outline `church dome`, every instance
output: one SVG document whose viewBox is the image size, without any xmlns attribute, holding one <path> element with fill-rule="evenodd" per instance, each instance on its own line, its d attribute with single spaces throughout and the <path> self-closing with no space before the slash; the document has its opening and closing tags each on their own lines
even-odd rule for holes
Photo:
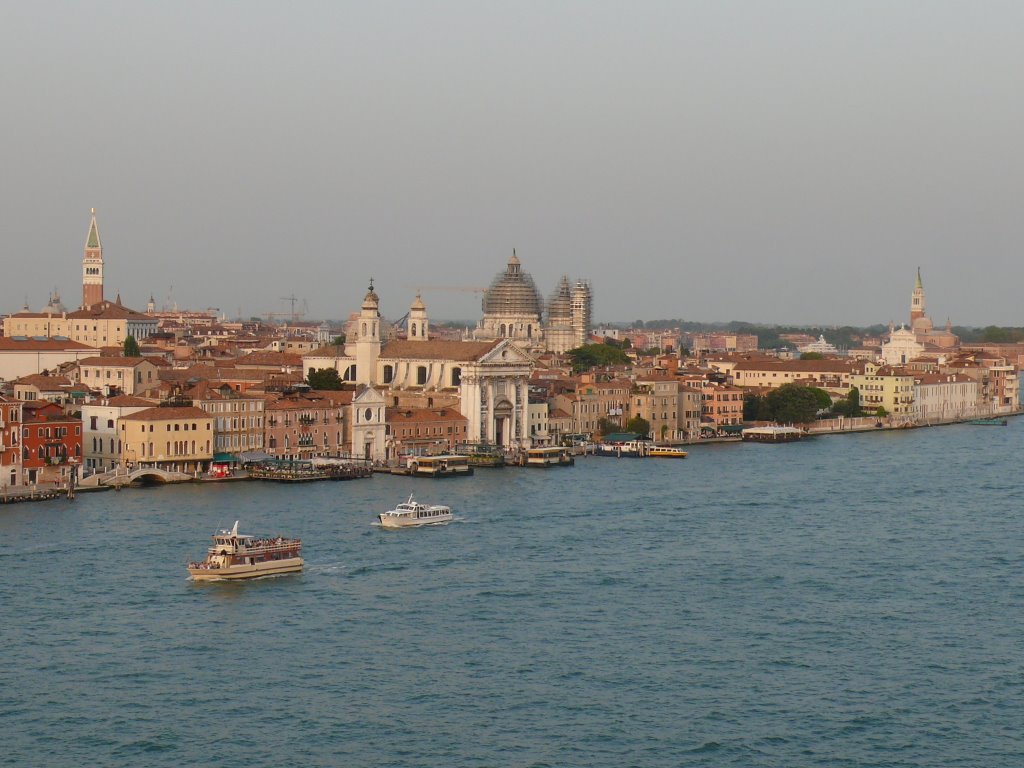
<svg viewBox="0 0 1024 768">
<path fill-rule="evenodd" d="M 483 311 L 485 315 L 534 315 L 541 316 L 542 300 L 533 280 L 529 274 L 521 271 L 519 260 L 513 252 L 505 271 L 495 277 L 483 299 Z"/>
</svg>

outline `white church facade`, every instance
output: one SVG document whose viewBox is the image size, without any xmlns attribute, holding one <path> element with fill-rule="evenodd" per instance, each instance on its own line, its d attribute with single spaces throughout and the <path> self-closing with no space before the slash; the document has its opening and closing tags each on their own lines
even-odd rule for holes
<svg viewBox="0 0 1024 768">
<path fill-rule="evenodd" d="M 534 360 L 509 338 L 469 341 L 434 340 L 430 338 L 429 319 L 421 298 L 417 296 L 408 314 L 406 339 L 383 340 L 379 298 L 371 283 L 362 304 L 356 327 L 356 337 L 343 347 L 325 347 L 309 353 L 303 357 L 303 374 L 308 377 L 310 370 L 336 369 L 342 380 L 385 392 L 401 390 L 458 394 L 460 412 L 468 420 L 467 441 L 487 442 L 511 449 L 529 446 L 528 403 L 528 382 Z M 366 441 L 353 439 L 353 450 L 363 452 Z"/>
</svg>

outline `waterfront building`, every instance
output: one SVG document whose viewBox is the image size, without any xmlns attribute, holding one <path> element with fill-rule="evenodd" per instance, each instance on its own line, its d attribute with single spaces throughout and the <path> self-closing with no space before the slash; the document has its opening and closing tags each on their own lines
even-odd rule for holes
<svg viewBox="0 0 1024 768">
<path fill-rule="evenodd" d="M 130 469 L 147 467 L 190 474 L 197 474 L 206 472 L 213 457 L 213 432 L 212 419 L 201 409 L 192 406 L 182 407 L 153 407 L 120 417 L 118 425 L 121 443 L 120 464 Z"/>
<path fill-rule="evenodd" d="M 608 381 L 581 380 L 573 391 L 554 395 L 549 401 L 552 411 L 561 411 L 571 416 L 568 428 L 560 428 L 561 433 L 594 435 L 600 432 L 602 419 L 606 420 L 619 428 L 623 428 L 631 414 L 631 395 L 635 384 L 624 376 Z M 549 424 L 552 418 L 549 414 Z"/>
<path fill-rule="evenodd" d="M 531 394 L 528 399 L 527 417 L 528 421 L 530 445 L 536 447 L 551 445 L 551 434 L 549 424 L 549 407 L 547 401 L 541 398 L 535 398 Z"/>
<path fill-rule="evenodd" d="M 157 404 L 153 401 L 128 395 L 119 395 L 114 397 L 102 398 L 83 405 L 81 410 L 83 465 L 85 472 L 103 472 L 115 469 L 122 461 L 123 441 L 119 427 L 119 420 L 123 417 L 152 408 Z"/>
<path fill-rule="evenodd" d="M 264 429 L 265 401 L 260 397 L 241 395 L 228 384 L 215 385 L 207 381 L 200 381 L 184 394 L 191 401 L 192 405 L 201 409 L 213 419 L 214 441 L 214 454 L 236 456 L 239 452 L 263 450 L 264 445 Z"/>
<path fill-rule="evenodd" d="M 387 430 L 387 454 L 388 458 L 400 455 L 454 453 L 459 443 L 466 442 L 469 426 L 469 420 L 455 408 L 387 408 L 385 413 Z"/>
<path fill-rule="evenodd" d="M 352 399 L 350 422 L 352 433 L 350 454 L 354 457 L 362 458 L 367 461 L 383 461 L 389 457 L 387 437 L 388 431 L 384 396 L 375 387 L 365 387 L 360 389 Z"/>
<path fill-rule="evenodd" d="M 22 467 L 25 484 L 47 482 L 67 482 L 74 466 L 82 461 L 82 420 L 66 414 L 60 405 L 42 400 L 35 400 L 24 403 L 22 429 Z"/>
<path fill-rule="evenodd" d="M 23 402 L 0 396 L 0 486 L 4 489 L 21 485 L 22 475 L 21 428 L 23 409 Z"/>
<path fill-rule="evenodd" d="M 921 373 L 914 376 L 913 401 L 912 412 L 916 423 L 931 423 L 972 418 L 978 414 L 978 405 L 980 401 L 980 389 L 978 381 L 964 374 Z"/>
<path fill-rule="evenodd" d="M 743 388 L 735 386 L 707 381 L 702 383 L 701 389 L 702 401 L 702 424 L 712 425 L 717 428 L 728 425 L 737 425 L 743 423 Z"/>
<path fill-rule="evenodd" d="M 350 452 L 351 441 L 348 436 L 346 415 L 353 400 L 352 391 L 336 392 L 304 391 L 288 390 L 279 394 L 266 394 L 264 450 L 275 458 L 287 460 L 307 460 L 317 457 L 339 456 Z"/>
<path fill-rule="evenodd" d="M 680 384 L 678 379 L 672 376 L 647 374 L 637 377 L 631 396 L 631 416 L 638 416 L 648 421 L 650 425 L 650 436 L 656 440 L 679 440 L 682 436 L 678 417 L 679 407 Z"/>
<path fill-rule="evenodd" d="M 867 413 L 873 414 L 880 408 L 899 421 L 911 421 L 914 415 L 914 402 L 915 382 L 914 371 L 885 365 L 881 366 L 867 363 L 864 373 L 850 376 L 850 384 L 859 390 L 861 408 Z"/>
</svg>

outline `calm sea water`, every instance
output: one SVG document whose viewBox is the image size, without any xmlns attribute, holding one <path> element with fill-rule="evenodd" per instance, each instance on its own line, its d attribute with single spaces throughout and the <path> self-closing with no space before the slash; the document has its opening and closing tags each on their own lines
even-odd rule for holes
<svg viewBox="0 0 1024 768">
<path fill-rule="evenodd" d="M 969 426 L 816 439 L 787 446 L 734 445 L 695 448 L 685 461 L 585 459 L 572 469 L 479 471 L 473 478 L 441 481 L 388 478 L 290 487 L 265 484 L 171 487 L 80 496 L 77 501 L 0 508 L 0 659 L 0 764 L 62 766 L 337 766 L 1019 766 L 1024 764 L 1024 600 L 1021 453 L 1024 419 L 1003 428 Z M 187 580 L 184 562 L 203 555 L 212 531 L 239 520 L 243 531 L 303 537 L 306 573 L 246 583 L 195 584 Z M 371 525 L 375 516 L 413 491 L 422 501 L 450 503 L 460 520 L 447 526 L 389 533 Z"/>
</svg>

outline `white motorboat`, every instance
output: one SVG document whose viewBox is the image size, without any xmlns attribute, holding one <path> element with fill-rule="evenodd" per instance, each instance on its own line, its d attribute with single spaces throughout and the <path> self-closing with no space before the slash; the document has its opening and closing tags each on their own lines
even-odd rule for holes
<svg viewBox="0 0 1024 768">
<path fill-rule="evenodd" d="M 410 494 L 408 501 L 398 504 L 395 509 L 377 515 L 383 528 L 395 528 L 414 527 L 447 523 L 453 519 L 452 512 L 448 506 L 438 505 L 425 505 L 415 501 L 414 495 Z"/>
</svg>

